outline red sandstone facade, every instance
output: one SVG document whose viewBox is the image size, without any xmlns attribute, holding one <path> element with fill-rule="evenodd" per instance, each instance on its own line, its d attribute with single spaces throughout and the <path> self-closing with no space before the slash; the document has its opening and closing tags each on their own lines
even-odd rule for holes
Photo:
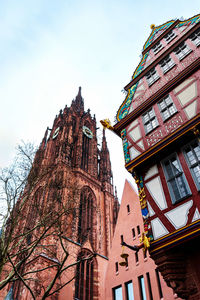
<svg viewBox="0 0 200 300">
<path fill-rule="evenodd" d="M 199 142 L 200 136 L 200 73 L 199 69 L 200 63 L 200 14 L 187 20 L 173 20 L 155 28 L 153 24 L 151 34 L 144 46 L 142 53 L 143 57 L 133 76 L 132 80 L 125 88 L 127 95 L 117 114 L 118 123 L 113 128 L 116 133 L 121 134 L 127 170 L 132 173 L 138 186 L 140 203 L 144 224 L 144 232 L 151 242 L 150 252 L 165 280 L 168 286 L 172 287 L 179 296 L 185 299 L 200 299 L 200 273 L 196 266 L 200 261 L 199 249 L 200 239 L 200 146 Z"/>
<path fill-rule="evenodd" d="M 144 229 L 143 220 L 140 211 L 140 205 L 138 200 L 138 196 L 129 182 L 126 180 L 123 193 L 115 231 L 113 239 L 105 281 L 105 300 L 122 300 L 120 299 L 132 300 L 147 299 L 145 300 L 159 299 L 163 299 L 167 300 L 178 299 L 173 293 L 173 290 L 166 285 L 154 262 L 147 253 L 145 258 L 143 251 L 139 251 L 137 256 L 133 250 L 131 250 L 125 247 L 123 251 L 121 245 L 120 247 L 122 237 L 126 243 L 128 243 L 132 245 L 140 243 L 139 239 Z M 119 262 L 124 261 L 120 256 L 122 252 L 129 254 L 128 259 L 128 266 L 120 266 Z"/>
<path fill-rule="evenodd" d="M 101 149 L 97 148 L 96 122 L 95 117 L 91 116 L 90 111 L 85 112 L 83 99 L 81 95 L 81 87 L 79 93 L 70 106 L 61 111 L 54 121 L 52 129 L 47 128 L 44 138 L 37 152 L 32 170 L 29 176 L 35 176 L 38 182 L 30 189 L 30 184 L 26 187 L 23 198 L 30 191 L 28 200 L 23 210 L 24 216 L 18 227 L 20 233 L 34 226 L 38 219 L 38 215 L 34 213 L 32 202 L 37 200 L 37 207 L 42 207 L 43 211 L 48 207 L 52 210 L 60 211 L 63 205 L 69 204 L 69 208 L 77 208 L 77 218 L 70 214 L 62 224 L 62 240 L 69 255 L 64 266 L 72 265 L 78 260 L 96 254 L 92 259 L 83 261 L 79 264 L 75 265 L 64 271 L 57 281 L 56 288 L 75 278 L 58 292 L 47 299 L 71 300 L 75 299 L 88 300 L 103 299 L 104 291 L 104 281 L 108 259 L 119 207 L 118 201 L 113 192 L 111 165 L 104 130 Z M 43 240 L 43 247 L 37 247 L 24 268 L 29 271 L 46 267 L 51 263 L 59 263 L 64 254 L 56 236 L 51 235 Z M 49 285 L 57 268 L 52 268 L 32 276 L 34 280 L 30 284 L 38 300 L 42 298 L 45 288 Z M 27 300 L 31 299 L 30 293 L 20 281 L 16 281 L 13 287 L 6 287 L 1 293 L 0 299 L 4 299 L 5 295 L 10 291 L 14 299 Z M 28 238 L 27 243 L 31 244 L 34 232 Z M 73 191 L 73 203 L 67 203 Z"/>
</svg>

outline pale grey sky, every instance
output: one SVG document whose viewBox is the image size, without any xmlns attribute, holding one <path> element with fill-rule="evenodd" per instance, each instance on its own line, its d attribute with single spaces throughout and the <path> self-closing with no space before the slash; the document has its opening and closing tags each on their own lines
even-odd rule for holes
<svg viewBox="0 0 200 300">
<path fill-rule="evenodd" d="M 1 0 L 0 5 L 0 99 L 1 103 L 0 126 L 0 137 L 1 141 L 0 154 L 0 166 L 7 166 L 12 158 L 16 145 L 20 140 L 33 141 L 39 145 L 47 126 L 51 126 L 55 116 L 65 105 L 69 105 L 78 92 L 78 87 L 82 85 L 82 94 L 85 101 L 85 109 L 91 108 L 91 113 L 96 115 L 98 121 L 103 118 L 110 118 L 112 123 L 119 107 L 124 99 L 124 95 L 121 91 L 130 80 L 132 75 L 140 60 L 140 56 L 143 45 L 151 32 L 150 26 L 153 22 L 157 26 L 169 20 L 183 17 L 185 19 L 199 13 L 199 0 L 157 1 L 103 0 L 62 0 L 56 1 L 48 0 Z M 124 162 L 120 138 L 107 131 L 107 138 L 110 151 L 114 176 L 114 183 L 118 188 L 121 197 L 125 177 L 134 182 L 124 168 Z"/>
</svg>

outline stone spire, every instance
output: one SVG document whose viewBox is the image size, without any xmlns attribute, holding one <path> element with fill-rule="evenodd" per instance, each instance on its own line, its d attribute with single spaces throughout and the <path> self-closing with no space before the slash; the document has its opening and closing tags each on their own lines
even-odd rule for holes
<svg viewBox="0 0 200 300">
<path fill-rule="evenodd" d="M 107 188 L 110 192 L 112 188 L 113 190 L 112 183 L 112 174 L 110 158 L 109 152 L 105 135 L 105 129 L 103 129 L 102 145 L 100 153 L 100 179 L 105 187 L 106 185 L 107 187 Z"/>
<path fill-rule="evenodd" d="M 79 90 L 77 95 L 75 99 L 75 100 L 72 101 L 72 105 L 71 105 L 75 110 L 79 112 L 83 112 L 84 110 L 84 99 L 82 98 L 81 91 L 81 87 L 79 87 Z"/>
</svg>

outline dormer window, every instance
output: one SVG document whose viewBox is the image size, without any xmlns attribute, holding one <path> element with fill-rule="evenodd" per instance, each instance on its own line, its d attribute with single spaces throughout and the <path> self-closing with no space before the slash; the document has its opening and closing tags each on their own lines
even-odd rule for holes
<svg viewBox="0 0 200 300">
<path fill-rule="evenodd" d="M 167 43 L 168 43 L 175 38 L 176 35 L 174 31 L 171 30 L 168 34 L 166 34 L 164 38 Z"/>
<path fill-rule="evenodd" d="M 164 121 L 171 117 L 171 116 L 177 112 L 177 110 L 169 94 L 168 96 L 161 100 L 158 104 L 162 117 L 162 118 Z"/>
<path fill-rule="evenodd" d="M 175 53 L 179 59 L 180 60 L 182 60 L 185 56 L 191 52 L 191 50 L 186 43 L 182 42 L 184 43 L 178 44 L 180 45 L 176 48 L 174 50 Z"/>
<path fill-rule="evenodd" d="M 166 56 L 160 63 L 160 65 L 162 69 L 163 73 L 165 73 L 172 68 L 175 64 L 170 55 Z"/>
<path fill-rule="evenodd" d="M 149 86 L 150 86 L 156 81 L 159 79 L 159 76 L 155 68 L 153 68 L 146 74 L 146 78 Z"/>
<path fill-rule="evenodd" d="M 154 53 L 155 54 L 156 54 L 163 48 L 163 44 L 162 46 L 161 42 L 159 42 L 155 44 L 152 48 L 152 49 Z"/>
<path fill-rule="evenodd" d="M 195 45 L 198 46 L 200 45 L 200 28 L 194 32 L 190 37 L 190 38 Z"/>
<path fill-rule="evenodd" d="M 158 122 L 154 111 L 152 107 L 150 110 L 146 112 L 143 116 L 143 121 L 144 127 L 146 134 L 150 132 L 155 128 L 158 126 Z"/>
</svg>

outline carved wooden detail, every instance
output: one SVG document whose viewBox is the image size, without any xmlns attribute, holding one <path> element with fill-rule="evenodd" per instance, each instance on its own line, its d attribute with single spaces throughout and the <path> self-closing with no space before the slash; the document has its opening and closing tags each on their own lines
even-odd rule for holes
<svg viewBox="0 0 200 300">
<path fill-rule="evenodd" d="M 199 259 L 198 258 L 198 248 L 194 249 L 193 250 L 192 245 L 183 245 L 185 246 L 175 248 L 170 250 L 161 250 L 155 254 L 151 254 L 151 256 L 154 260 L 158 267 L 158 269 L 162 275 L 168 286 L 172 288 L 174 292 L 181 298 L 187 300 L 196 300 L 200 299 L 200 278 L 198 268 Z M 195 271 L 194 265 L 196 265 L 196 269 Z"/>
<path fill-rule="evenodd" d="M 166 132 L 169 133 L 173 132 L 175 130 L 182 125 L 183 121 L 182 117 L 179 115 L 177 115 L 175 116 L 168 121 L 165 126 Z"/>
<path fill-rule="evenodd" d="M 146 138 L 148 146 L 152 146 L 162 139 L 163 135 L 161 129 L 156 129 L 158 130 L 154 130 L 152 134 L 149 134 Z"/>
</svg>

